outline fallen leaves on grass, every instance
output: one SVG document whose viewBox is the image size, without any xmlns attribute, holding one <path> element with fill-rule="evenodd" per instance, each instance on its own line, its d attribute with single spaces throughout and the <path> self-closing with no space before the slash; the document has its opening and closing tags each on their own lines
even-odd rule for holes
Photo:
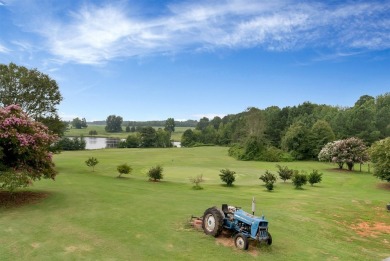
<svg viewBox="0 0 390 261">
<path fill-rule="evenodd" d="M 30 204 L 33 204 L 38 202 L 48 197 L 50 193 L 44 192 L 20 191 L 18 191 L 11 193 L 7 191 L 0 191 L 0 208 L 9 208 L 18 207 Z"/>
<path fill-rule="evenodd" d="M 388 190 L 390 191 L 390 183 L 389 182 L 387 183 L 380 183 L 376 186 L 381 189 Z"/>
</svg>

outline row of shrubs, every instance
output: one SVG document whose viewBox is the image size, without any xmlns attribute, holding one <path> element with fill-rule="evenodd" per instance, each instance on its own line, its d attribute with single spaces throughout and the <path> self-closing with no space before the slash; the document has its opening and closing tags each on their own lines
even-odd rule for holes
<svg viewBox="0 0 390 261">
<path fill-rule="evenodd" d="M 160 165 L 156 165 L 158 166 L 151 167 L 148 172 L 147 175 L 151 181 L 158 181 L 162 179 L 163 179 L 163 169 Z M 122 164 L 117 166 L 117 172 L 119 173 L 118 178 L 122 177 L 122 175 L 126 174 L 130 174 L 133 170 L 131 166 L 126 163 Z M 94 157 L 90 157 L 89 159 L 85 161 L 85 162 L 87 166 L 92 168 L 93 172 L 95 167 L 99 162 L 98 159 Z"/>
<path fill-rule="evenodd" d="M 322 175 L 324 174 L 318 172 L 318 170 L 313 170 L 309 175 L 304 171 L 299 172 L 298 170 L 289 169 L 287 166 L 276 165 L 280 179 L 281 179 L 285 182 L 291 179 L 292 183 L 295 187 L 295 188 L 299 189 L 308 182 L 313 186 L 313 185 L 322 181 Z M 272 191 L 274 188 L 274 184 L 277 180 L 277 176 L 266 169 L 265 173 L 258 178 L 263 181 L 268 191 Z M 235 180 L 235 172 L 228 169 L 222 169 L 220 176 L 221 180 L 226 183 L 227 186 L 231 186 Z"/>
<path fill-rule="evenodd" d="M 309 182 L 311 186 L 322 181 L 322 173 L 319 173 L 318 170 L 314 170 L 308 175 L 303 171 L 300 172 L 297 170 L 290 169 L 286 166 L 276 165 L 278 169 L 278 173 L 280 178 L 285 182 L 290 179 L 292 180 L 292 184 L 298 189 Z M 274 184 L 277 179 L 276 175 L 267 170 L 258 178 L 263 181 L 268 191 L 272 191 L 274 188 Z M 235 180 L 235 176 L 236 172 L 228 169 L 221 169 L 219 175 L 222 181 L 228 186 L 232 186 Z M 163 169 L 159 164 L 149 169 L 147 175 L 151 181 L 158 181 L 163 179 Z M 133 170 L 131 166 L 126 163 L 117 166 L 118 178 L 119 178 L 124 174 L 131 174 L 132 170 Z M 204 182 L 203 175 L 199 175 L 194 178 L 189 178 L 190 182 L 194 184 L 193 189 L 202 189 L 200 183 Z M 99 162 L 96 157 L 91 157 L 85 161 L 86 165 L 92 168 L 93 172 L 95 167 Z"/>
<path fill-rule="evenodd" d="M 283 167 L 277 164 L 279 177 L 285 182 L 290 179 L 292 180 L 292 184 L 298 189 L 303 188 L 301 187 L 309 182 L 311 186 L 322 181 L 322 176 L 323 174 L 318 172 L 318 170 L 312 170 L 312 172 L 308 174 L 304 171 L 299 172 L 298 170 L 289 169 L 286 165 Z M 274 189 L 274 184 L 277 179 L 276 175 L 267 170 L 266 172 L 258 178 L 265 183 L 265 187 L 270 191 Z"/>
</svg>

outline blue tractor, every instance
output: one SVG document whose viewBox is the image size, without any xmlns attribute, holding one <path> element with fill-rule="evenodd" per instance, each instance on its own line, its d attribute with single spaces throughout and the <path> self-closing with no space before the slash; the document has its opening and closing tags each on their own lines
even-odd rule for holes
<svg viewBox="0 0 390 261">
<path fill-rule="evenodd" d="M 268 221 L 263 217 L 258 217 L 244 211 L 238 207 L 229 206 L 226 204 L 222 204 L 222 208 L 212 207 L 207 209 L 204 213 L 202 220 L 202 227 L 205 234 L 217 237 L 221 234 L 222 230 L 226 229 L 233 232 L 234 241 L 235 245 L 238 249 L 247 250 L 249 245 L 249 240 L 255 240 L 258 242 L 264 242 L 269 245 L 273 244 L 271 235 L 268 231 Z"/>
</svg>

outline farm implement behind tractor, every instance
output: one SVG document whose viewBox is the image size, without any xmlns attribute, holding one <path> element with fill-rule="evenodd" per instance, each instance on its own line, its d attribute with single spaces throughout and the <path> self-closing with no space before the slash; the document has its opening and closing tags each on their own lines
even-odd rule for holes
<svg viewBox="0 0 390 261">
<path fill-rule="evenodd" d="M 217 237 L 221 234 L 223 229 L 231 231 L 234 238 L 235 245 L 238 249 L 247 250 L 249 245 L 249 240 L 254 240 L 260 243 L 264 242 L 269 245 L 273 244 L 271 235 L 268 231 L 268 221 L 263 217 L 254 216 L 254 201 L 253 200 L 252 210 L 253 214 L 247 213 L 238 207 L 230 206 L 223 204 L 221 209 L 214 207 L 209 208 L 204 212 L 203 217 L 197 219 L 202 220 L 202 228 L 205 234 Z"/>
</svg>

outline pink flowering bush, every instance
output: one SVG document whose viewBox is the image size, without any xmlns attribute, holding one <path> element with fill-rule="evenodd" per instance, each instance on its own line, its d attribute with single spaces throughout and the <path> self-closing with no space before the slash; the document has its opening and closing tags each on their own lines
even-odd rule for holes
<svg viewBox="0 0 390 261">
<path fill-rule="evenodd" d="M 22 110 L 18 105 L 11 105 L 4 108 L 0 108 L 0 189 L 7 189 L 11 191 L 18 187 L 26 187 L 34 181 L 43 178 L 48 178 L 55 179 L 56 173 L 52 159 L 52 155 L 48 150 L 50 145 L 57 140 L 58 137 L 50 132 L 46 126 L 39 122 L 30 119 Z"/>
<path fill-rule="evenodd" d="M 318 155 L 318 159 L 321 161 L 331 161 L 338 164 L 339 168 L 342 169 L 344 164 L 346 164 L 349 170 L 352 170 L 355 163 L 363 163 L 369 160 L 368 150 L 366 146 L 362 140 L 358 138 L 353 137 L 342 140 L 340 140 L 327 143 L 322 149 Z"/>
</svg>

